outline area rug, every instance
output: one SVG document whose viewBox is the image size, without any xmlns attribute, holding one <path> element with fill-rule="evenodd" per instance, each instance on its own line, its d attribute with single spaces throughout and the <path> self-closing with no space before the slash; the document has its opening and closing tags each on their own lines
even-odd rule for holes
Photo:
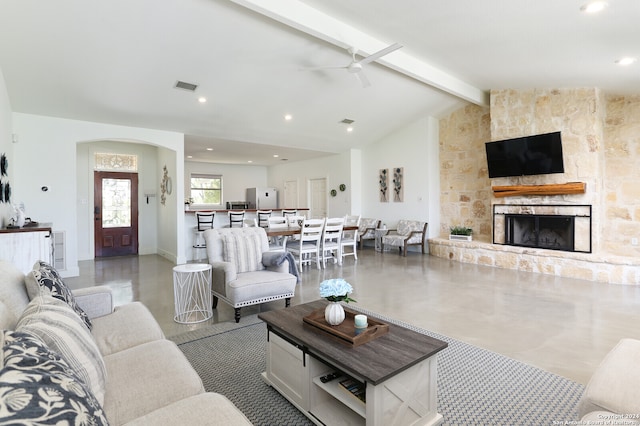
<svg viewBox="0 0 640 426">
<path fill-rule="evenodd" d="M 445 341 L 450 345 L 438 357 L 437 410 L 444 418 L 444 425 L 533 425 L 570 424 L 578 419 L 576 407 L 584 388 L 581 384 L 507 357 L 472 345 L 360 309 L 365 313 Z M 312 425 L 312 423 L 276 391 L 262 381 L 261 374 L 265 368 L 266 340 L 266 325 L 254 315 L 241 318 L 241 323 L 221 323 L 170 338 L 176 342 L 203 380 L 206 390 L 224 394 L 243 412 L 254 425 Z"/>
</svg>

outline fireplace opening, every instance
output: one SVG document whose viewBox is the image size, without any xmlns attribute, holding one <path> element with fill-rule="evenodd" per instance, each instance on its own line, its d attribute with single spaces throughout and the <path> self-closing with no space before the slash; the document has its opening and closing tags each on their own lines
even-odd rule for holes
<svg viewBox="0 0 640 426">
<path fill-rule="evenodd" d="M 510 245 L 537 248 L 570 251 L 575 251 L 574 243 L 575 227 L 575 216 L 551 215 L 519 214 L 507 214 L 505 217 L 505 242 Z"/>
</svg>

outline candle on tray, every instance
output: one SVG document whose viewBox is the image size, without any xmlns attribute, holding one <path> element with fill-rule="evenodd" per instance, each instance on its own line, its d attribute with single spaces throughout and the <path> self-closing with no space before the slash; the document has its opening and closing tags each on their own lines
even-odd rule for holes
<svg viewBox="0 0 640 426">
<path fill-rule="evenodd" d="M 355 315 L 354 320 L 356 329 L 357 328 L 365 328 L 368 326 L 367 321 L 367 317 L 366 315 L 358 314 L 359 315 Z"/>
</svg>

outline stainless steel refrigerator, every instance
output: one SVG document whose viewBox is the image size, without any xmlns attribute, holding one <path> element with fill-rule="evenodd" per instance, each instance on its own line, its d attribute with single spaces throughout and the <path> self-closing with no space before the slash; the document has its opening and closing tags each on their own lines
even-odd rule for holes
<svg viewBox="0 0 640 426">
<path fill-rule="evenodd" d="M 249 204 L 249 209 L 253 208 L 262 210 L 269 209 L 274 209 L 278 208 L 278 194 L 276 188 L 268 188 L 247 188 L 246 192 L 247 200 L 246 200 Z"/>
</svg>

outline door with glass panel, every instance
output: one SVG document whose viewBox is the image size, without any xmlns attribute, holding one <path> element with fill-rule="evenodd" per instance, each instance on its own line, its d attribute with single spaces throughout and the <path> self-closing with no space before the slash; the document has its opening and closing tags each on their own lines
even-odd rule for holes
<svg viewBox="0 0 640 426">
<path fill-rule="evenodd" d="M 119 256 L 124 255 L 138 254 L 138 175 L 134 173 L 106 172 L 95 172 L 94 179 L 94 207 L 95 257 Z"/>
</svg>

